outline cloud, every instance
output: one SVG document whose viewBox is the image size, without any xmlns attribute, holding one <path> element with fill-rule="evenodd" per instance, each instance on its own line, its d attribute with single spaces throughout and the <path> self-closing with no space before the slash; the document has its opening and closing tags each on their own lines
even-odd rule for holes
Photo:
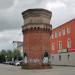
<svg viewBox="0 0 75 75">
<path fill-rule="evenodd" d="M 0 49 L 9 49 L 13 47 L 13 46 L 12 42 L 15 41 L 23 41 L 22 38 L 22 34 L 20 29 L 18 30 L 13 29 L 15 30 L 12 30 L 8 31 L 10 30 L 0 32 Z M 15 32 L 16 32 L 16 33 L 15 34 Z"/>
<path fill-rule="evenodd" d="M 21 14 L 23 10 L 24 12 L 26 9 L 35 8 L 44 8 L 52 11 L 53 15 L 52 14 L 52 19 L 51 23 L 53 24 L 53 27 L 56 27 L 61 24 L 75 17 L 75 0 L 69 0 L 71 1 L 65 0 L 43 0 L 45 1 L 41 0 L 30 0 L 32 1 L 28 0 L 27 1 L 25 0 L 10 0 L 11 1 L 7 3 L 9 3 L 10 4 L 6 4 L 3 6 L 10 5 L 8 8 L 2 10 L 1 8 L 0 13 L 0 30 L 15 29 L 21 28 L 21 27 L 23 24 L 23 19 Z M 5 2 L 7 1 L 5 0 L 5 1 L 3 0 Z M 10 1 L 8 0 L 7 0 L 8 1 Z"/>
<path fill-rule="evenodd" d="M 21 13 L 17 12 L 18 11 L 14 9 L 14 10 L 11 11 L 9 10 L 10 11 L 6 10 L 8 11 L 4 10 L 0 11 L 0 31 L 4 30 L 13 29 L 17 29 L 21 28 L 22 24 L 23 26 L 23 21 Z"/>
<path fill-rule="evenodd" d="M 44 8 L 48 10 L 52 11 L 52 16 L 51 23 L 53 27 L 54 28 L 74 18 L 75 18 L 75 0 L 0 0 L 0 47 L 1 49 L 4 48 L 10 47 L 11 41 L 15 40 L 19 40 L 18 37 L 22 40 L 21 26 L 23 25 L 23 19 L 21 13 L 26 10 L 32 8 Z M 18 34 L 21 33 L 21 36 Z"/>
<path fill-rule="evenodd" d="M 13 6 L 14 2 L 14 0 L 0 0 L 0 9 L 5 9 Z"/>
<path fill-rule="evenodd" d="M 63 1 L 59 0 L 56 0 L 51 3 L 50 1 L 46 4 L 46 8 L 49 10 L 51 10 L 53 14 L 52 13 L 52 18 L 51 22 L 53 26 L 53 28 L 54 28 L 72 19 L 75 18 L 75 11 L 74 13 L 75 5 L 75 1 L 73 0 L 71 2 L 67 0 L 61 0 Z M 69 6 L 69 4 L 70 4 L 70 5 Z"/>
</svg>

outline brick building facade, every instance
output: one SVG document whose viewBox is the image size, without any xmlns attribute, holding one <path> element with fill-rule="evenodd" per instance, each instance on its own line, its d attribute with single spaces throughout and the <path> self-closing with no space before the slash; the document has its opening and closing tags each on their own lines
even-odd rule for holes
<svg viewBox="0 0 75 75">
<path fill-rule="evenodd" d="M 75 65 L 75 19 L 72 19 L 72 20 L 68 22 L 63 24 L 56 28 L 52 30 L 52 34 L 50 38 L 50 43 L 51 57 L 52 64 L 61 65 Z"/>
</svg>

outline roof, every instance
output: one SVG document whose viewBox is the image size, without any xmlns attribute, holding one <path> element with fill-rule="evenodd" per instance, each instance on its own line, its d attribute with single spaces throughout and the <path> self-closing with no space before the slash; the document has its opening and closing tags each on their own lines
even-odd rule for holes
<svg viewBox="0 0 75 75">
<path fill-rule="evenodd" d="M 74 21 L 75 21 L 75 18 L 73 18 L 73 19 L 57 27 L 52 30 L 54 30 L 61 27 L 70 23 Z"/>
<path fill-rule="evenodd" d="M 39 11 L 42 12 L 40 11 L 46 12 L 50 14 L 53 13 L 51 11 L 41 8 L 36 8 L 34 9 L 28 9 L 25 11 L 21 13 L 24 14 L 32 12 Z"/>
</svg>

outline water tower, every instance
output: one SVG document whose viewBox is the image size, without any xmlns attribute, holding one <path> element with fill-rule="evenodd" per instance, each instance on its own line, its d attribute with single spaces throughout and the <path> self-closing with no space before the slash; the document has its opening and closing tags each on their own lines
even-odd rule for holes
<svg viewBox="0 0 75 75">
<path fill-rule="evenodd" d="M 44 63 L 44 57 L 46 57 L 50 56 L 50 37 L 52 29 L 52 25 L 50 23 L 51 18 L 52 14 L 52 12 L 44 9 L 29 9 L 27 10 L 23 12 L 22 11 L 22 15 L 24 20 L 24 25 L 22 26 L 23 38 L 23 49 L 24 53 L 27 58 L 27 64 L 28 68 L 42 68 L 42 66 Z M 47 60 L 48 64 L 49 62 L 46 58 L 45 62 Z M 45 64 L 46 66 L 47 64 L 47 63 Z"/>
</svg>

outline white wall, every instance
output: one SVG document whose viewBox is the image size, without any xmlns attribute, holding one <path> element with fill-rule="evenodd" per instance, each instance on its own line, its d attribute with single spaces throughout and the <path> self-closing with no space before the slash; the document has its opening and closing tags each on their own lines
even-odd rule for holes
<svg viewBox="0 0 75 75">
<path fill-rule="evenodd" d="M 73 53 L 67 53 L 57 54 L 51 54 L 51 64 L 58 65 L 68 65 L 75 66 L 75 52 L 71 52 Z M 61 55 L 61 60 L 59 60 L 59 55 Z M 68 60 L 68 54 L 70 55 Z M 52 55 L 54 58 L 52 60 Z"/>
</svg>

